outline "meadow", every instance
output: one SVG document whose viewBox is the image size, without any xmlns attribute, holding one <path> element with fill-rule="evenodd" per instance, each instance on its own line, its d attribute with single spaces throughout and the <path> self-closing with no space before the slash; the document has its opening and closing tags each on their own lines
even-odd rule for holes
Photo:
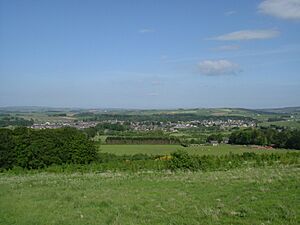
<svg viewBox="0 0 300 225">
<path fill-rule="evenodd" d="M 120 155 L 146 154 L 151 155 L 168 155 L 178 150 L 184 150 L 189 151 L 187 152 L 191 154 L 204 155 L 225 155 L 231 153 L 237 154 L 241 154 L 245 152 L 264 153 L 281 153 L 290 152 L 293 150 L 279 149 L 259 149 L 248 146 L 221 144 L 217 146 L 207 145 L 202 145 L 186 147 L 182 147 L 181 145 L 108 145 L 98 145 L 99 152 L 105 152 Z"/>
<path fill-rule="evenodd" d="M 173 172 L 163 171 L 159 172 L 147 171 L 135 173 L 122 172 L 88 173 L 81 174 L 77 173 L 68 174 L 60 173 L 41 173 L 20 175 L 0 174 L 0 224 L 6 225 L 11 224 L 25 225 L 40 224 L 62 224 L 66 225 L 87 224 L 137 224 L 141 225 L 162 224 L 264 224 L 298 224 L 300 211 L 299 167 L 293 166 L 278 166 L 274 167 L 233 169 L 228 171 L 200 172 Z"/>
</svg>

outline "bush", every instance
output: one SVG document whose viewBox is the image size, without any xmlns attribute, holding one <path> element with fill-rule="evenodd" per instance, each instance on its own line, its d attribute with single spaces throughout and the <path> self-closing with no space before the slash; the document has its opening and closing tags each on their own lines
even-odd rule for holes
<svg viewBox="0 0 300 225">
<path fill-rule="evenodd" d="M 174 170 L 178 169 L 189 170 L 194 170 L 199 169 L 201 165 L 201 161 L 197 159 L 197 157 L 190 155 L 185 151 L 181 150 L 171 154 L 171 160 L 168 161 L 168 165 L 169 169 Z"/>
<path fill-rule="evenodd" d="M 67 163 L 84 164 L 97 160 L 97 152 L 96 147 L 92 141 L 88 140 L 87 136 L 80 131 L 73 128 L 48 129 L 42 130 L 36 130 L 20 127 L 12 131 L 7 129 L 0 129 L 0 168 L 11 168 L 15 166 L 31 169 L 42 168 L 54 164 L 59 165 Z"/>
</svg>

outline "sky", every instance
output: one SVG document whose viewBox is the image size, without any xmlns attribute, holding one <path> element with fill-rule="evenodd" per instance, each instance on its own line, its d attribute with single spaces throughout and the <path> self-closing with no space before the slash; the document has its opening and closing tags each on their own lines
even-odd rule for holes
<svg viewBox="0 0 300 225">
<path fill-rule="evenodd" d="M 100 108 L 139 108 L 143 109 L 162 108 L 199 108 L 224 107 L 262 108 L 300 106 L 300 0 L 167 0 L 17 0 L 0 0 L 0 106 L 34 106 Z"/>
</svg>

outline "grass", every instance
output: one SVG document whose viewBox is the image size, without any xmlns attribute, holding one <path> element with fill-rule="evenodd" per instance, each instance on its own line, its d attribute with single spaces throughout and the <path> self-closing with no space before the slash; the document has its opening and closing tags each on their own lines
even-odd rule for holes
<svg viewBox="0 0 300 225">
<path fill-rule="evenodd" d="M 180 145 L 100 145 L 100 147 L 99 148 L 101 152 L 105 152 L 112 153 L 117 155 L 121 155 L 128 154 L 126 155 L 141 154 L 139 153 L 146 154 L 159 155 L 170 154 L 170 153 L 182 148 Z"/>
<path fill-rule="evenodd" d="M 20 225 L 45 224 L 62 224 L 66 225 L 87 224 L 137 224 L 141 225 L 162 224 L 277 224 L 298 224 L 300 213 L 300 197 L 299 181 L 300 169 L 292 166 L 278 166 L 280 167 L 246 168 L 226 171 L 210 172 L 178 173 L 160 172 L 126 173 L 106 173 L 60 174 L 43 173 L 19 175 L 0 174 L 0 224 L 16 224 Z"/>
<path fill-rule="evenodd" d="M 115 154 L 120 155 L 128 155 L 137 154 L 142 153 L 140 154 L 161 155 L 167 155 L 175 151 L 180 149 L 184 149 L 188 151 L 188 152 L 192 154 L 203 155 L 222 155 L 227 154 L 231 152 L 237 154 L 241 154 L 245 152 L 265 153 L 284 152 L 290 151 L 292 150 L 276 149 L 269 150 L 265 149 L 256 149 L 251 147 L 234 145 L 221 144 L 223 145 L 213 146 L 210 145 L 206 146 L 193 146 L 185 148 L 179 145 L 100 145 L 99 148 L 101 152 L 106 152 Z"/>
</svg>

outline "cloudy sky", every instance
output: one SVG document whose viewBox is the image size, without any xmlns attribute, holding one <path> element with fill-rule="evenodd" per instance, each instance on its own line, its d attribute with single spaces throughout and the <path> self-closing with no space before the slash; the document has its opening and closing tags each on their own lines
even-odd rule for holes
<svg viewBox="0 0 300 225">
<path fill-rule="evenodd" d="M 263 108 L 267 107 L 300 106 L 300 0 L 253 0 L 249 1 L 231 0 L 112 0 L 56 0 L 32 1 L 0 0 L 0 106 L 37 106 L 123 108 L 232 107 Z"/>
</svg>

